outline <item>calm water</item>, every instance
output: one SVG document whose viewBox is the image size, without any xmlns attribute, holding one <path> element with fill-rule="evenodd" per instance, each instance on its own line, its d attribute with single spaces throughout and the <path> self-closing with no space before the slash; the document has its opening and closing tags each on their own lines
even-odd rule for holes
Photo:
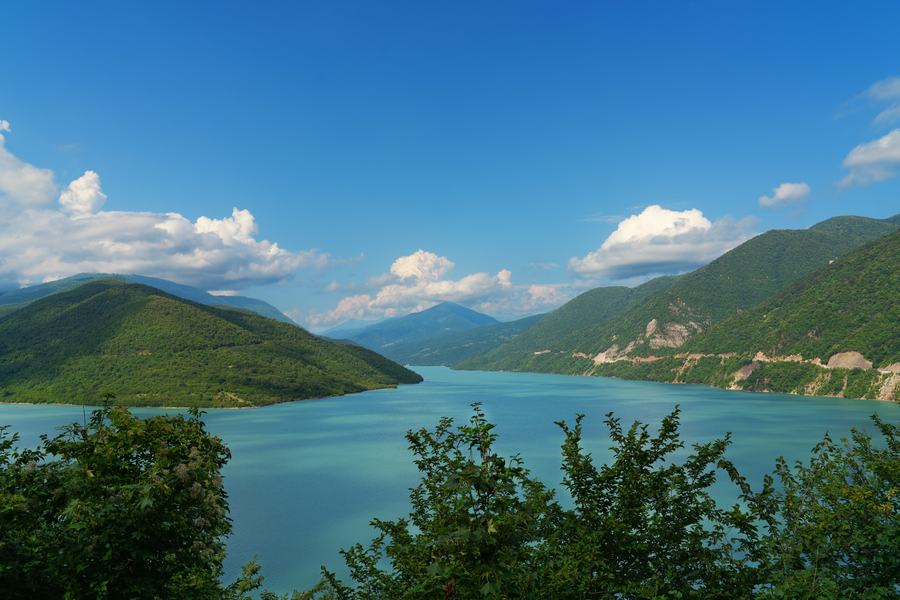
<svg viewBox="0 0 900 600">
<path fill-rule="evenodd" d="M 576 413 L 584 413 L 584 444 L 598 460 L 609 456 L 604 415 L 613 411 L 626 427 L 636 420 L 650 423 L 652 428 L 679 403 L 682 409 L 682 434 L 687 443 L 706 442 L 732 432 L 734 441 L 727 455 L 757 488 L 763 474 L 772 471 L 776 456 L 805 460 L 827 429 L 836 437 L 848 434 L 851 426 L 874 431 L 868 418 L 874 411 L 892 422 L 900 422 L 900 406 L 893 403 L 722 391 L 710 388 L 621 381 L 613 379 L 506 373 L 457 372 L 435 367 L 416 368 L 426 379 L 422 384 L 343 397 L 293 403 L 252 410 L 211 410 L 204 418 L 210 430 L 225 441 L 234 455 L 224 472 L 235 530 L 228 542 L 228 574 L 231 581 L 241 565 L 257 555 L 266 578 L 265 588 L 280 593 L 310 587 L 320 579 L 320 564 L 345 575 L 338 551 L 359 542 L 367 545 L 374 533 L 367 525 L 372 518 L 393 519 L 408 514 L 408 490 L 418 479 L 404 436 L 408 429 L 432 428 L 443 415 L 467 421 L 472 402 L 481 402 L 488 419 L 498 425 L 500 455 L 520 454 L 533 473 L 550 487 L 559 487 L 561 434 L 554 421 L 574 421 Z M 82 418 L 81 407 L 0 405 L 0 422 L 19 432 L 22 446 L 34 446 L 40 433 L 53 433 L 53 428 Z M 723 485 L 716 491 L 719 501 L 731 505 L 737 495 L 731 486 Z M 133 412 L 145 417 L 160 411 L 140 409 Z"/>
</svg>

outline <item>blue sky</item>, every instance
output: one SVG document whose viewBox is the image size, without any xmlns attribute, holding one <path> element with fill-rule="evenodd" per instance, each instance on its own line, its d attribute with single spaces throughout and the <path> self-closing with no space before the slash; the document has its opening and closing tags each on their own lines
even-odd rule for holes
<svg viewBox="0 0 900 600">
<path fill-rule="evenodd" d="M 3 10 L 0 53 L 0 292 L 85 271 L 131 273 L 162 277 L 214 291 L 260 297 L 315 331 L 349 319 L 401 315 L 449 299 L 484 312 L 503 315 L 541 313 L 592 287 L 639 283 L 657 274 L 690 271 L 758 233 L 777 228 L 801 228 L 843 213 L 885 218 L 900 212 L 900 85 L 899 2 L 788 2 L 264 2 L 149 3 L 13 2 Z"/>
</svg>

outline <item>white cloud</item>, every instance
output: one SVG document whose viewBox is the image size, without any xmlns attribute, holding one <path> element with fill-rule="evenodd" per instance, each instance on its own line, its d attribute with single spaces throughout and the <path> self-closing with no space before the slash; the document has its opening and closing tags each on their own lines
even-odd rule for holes
<svg viewBox="0 0 900 600">
<path fill-rule="evenodd" d="M 433 281 L 437 281 L 456 265 L 445 257 L 439 257 L 434 254 L 420 249 L 414 254 L 397 259 L 391 267 L 390 272 L 403 280 L 411 278 Z"/>
<path fill-rule="evenodd" d="M 883 181 L 897 176 L 900 169 L 900 129 L 895 129 L 883 137 L 865 144 L 860 144 L 849 153 L 842 163 L 842 167 L 850 169 L 850 173 L 836 183 L 840 189 L 858 186 L 864 186 Z"/>
<path fill-rule="evenodd" d="M 875 124 L 882 123 L 889 124 L 894 122 L 900 120 L 900 77 L 889 77 L 872 85 L 864 94 L 866 96 L 877 101 L 885 101 L 890 102 L 889 106 L 875 117 L 873 121 Z"/>
<path fill-rule="evenodd" d="M 366 287 L 378 282 L 378 292 L 352 295 L 341 299 L 334 309 L 323 312 L 311 311 L 306 314 L 295 311 L 288 313 L 293 319 L 315 329 L 339 323 L 351 318 L 370 319 L 400 316 L 423 310 L 445 301 L 457 302 L 483 313 L 507 312 L 521 314 L 555 308 L 571 297 L 562 290 L 568 286 L 532 286 L 528 288 L 513 286 L 511 271 L 504 269 L 492 276 L 487 273 L 473 273 L 456 280 L 443 278 L 455 265 L 450 259 L 422 250 L 399 258 L 392 265 L 389 273 L 367 280 Z M 334 282 L 328 285 L 325 291 L 335 291 L 355 287 Z"/>
<path fill-rule="evenodd" d="M 320 272 L 339 262 L 358 262 L 363 256 L 346 261 L 333 259 L 318 249 L 290 252 L 267 240 L 257 240 L 258 226 L 249 210 L 233 209 L 231 216 L 219 219 L 202 217 L 193 222 L 176 213 L 102 211 L 107 196 L 101 190 L 99 175 L 90 170 L 73 182 L 58 196 L 58 205 L 51 204 L 57 193 L 52 171 L 24 163 L 5 149 L 0 134 L 0 191 L 6 196 L 0 196 L 0 290 L 53 280 L 83 272 L 105 272 L 154 276 L 221 293 L 232 293 L 250 286 L 270 284 L 288 279 L 299 269 L 312 269 Z M 9 131 L 8 123 L 1 121 L 0 128 Z"/>
<path fill-rule="evenodd" d="M 23 162 L 5 149 L 5 137 L 0 133 L 0 211 L 11 201 L 23 207 L 36 207 L 50 204 L 57 195 L 57 188 L 54 182 L 54 175 L 51 170 L 38 168 Z M 8 121 L 0 121 L 0 130 L 10 131 Z"/>
<path fill-rule="evenodd" d="M 107 197 L 101 190 L 99 175 L 92 171 L 86 171 L 82 177 L 71 182 L 67 188 L 60 194 L 59 202 L 64 211 L 74 216 L 96 213 L 103 206 Z"/>
<path fill-rule="evenodd" d="M 572 257 L 568 264 L 569 270 L 580 277 L 616 280 L 623 280 L 656 274 L 685 272 L 703 265 L 752 237 L 757 221 L 753 218 L 746 218 L 736 221 L 728 216 L 713 223 L 706 219 L 699 210 L 671 211 L 655 205 L 620 222 L 618 227 L 597 250 L 582 258 Z"/>
<path fill-rule="evenodd" d="M 802 183 L 784 183 L 773 189 L 773 193 L 772 197 L 762 196 L 758 199 L 760 208 L 783 208 L 792 205 L 805 205 L 811 192 L 811 187 L 804 182 Z"/>
</svg>

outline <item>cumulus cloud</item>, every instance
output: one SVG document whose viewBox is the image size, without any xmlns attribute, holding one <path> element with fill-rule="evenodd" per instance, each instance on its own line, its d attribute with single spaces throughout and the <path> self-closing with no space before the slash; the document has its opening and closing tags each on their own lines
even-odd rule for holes
<svg viewBox="0 0 900 600">
<path fill-rule="evenodd" d="M 452 269 L 455 265 L 445 257 L 439 257 L 434 254 L 420 250 L 411 255 L 397 259 L 391 267 L 390 272 L 398 277 L 403 281 L 412 278 L 417 280 L 436 281 L 440 280 L 442 276 Z"/>
<path fill-rule="evenodd" d="M 71 182 L 67 188 L 60 194 L 59 202 L 63 210 L 74 216 L 78 216 L 97 212 L 103 206 L 107 197 L 101 190 L 99 175 L 92 171 L 86 171 L 83 176 Z"/>
<path fill-rule="evenodd" d="M 194 223 L 177 213 L 102 211 L 106 199 L 98 174 L 90 170 L 69 184 L 58 197 L 50 170 L 37 168 L 20 161 L 2 146 L 3 138 L 0 134 L 0 194 L 0 255 L 0 287 L 4 290 L 53 280 L 83 272 L 105 272 L 154 276 L 221 293 L 232 293 L 250 286 L 270 284 L 288 279 L 299 269 L 325 270 L 339 261 L 318 249 L 290 252 L 267 240 L 257 239 L 258 227 L 251 212 L 234 207 L 230 217 L 218 218 L 200 217 Z M 8 123 L 2 121 L 0 127 L 8 131 Z"/>
<path fill-rule="evenodd" d="M 773 193 L 772 197 L 764 196 L 759 197 L 759 204 L 760 208 L 772 208 L 776 209 L 794 205 L 805 205 L 811 192 L 810 186 L 804 182 L 802 183 L 784 183 L 773 189 Z"/>
<path fill-rule="evenodd" d="M 842 163 L 842 167 L 850 169 L 849 173 L 842 179 L 837 184 L 840 189 L 859 186 L 865 186 L 892 178 L 897 176 L 900 171 L 900 129 L 895 129 L 881 138 L 858 146 L 851 150 Z"/>
<path fill-rule="evenodd" d="M 671 211 L 655 205 L 620 222 L 617 228 L 597 250 L 582 258 L 572 257 L 567 265 L 571 272 L 580 277 L 616 280 L 624 280 L 656 274 L 685 272 L 703 265 L 752 237 L 757 220 L 749 217 L 739 221 L 726 217 L 713 223 L 706 219 L 699 210 Z"/>
<path fill-rule="evenodd" d="M 332 325 L 351 319 L 373 319 L 399 316 L 424 310 L 444 301 L 458 302 L 483 313 L 508 312 L 521 314 L 555 308 L 571 297 L 564 290 L 565 286 L 542 286 L 518 287 L 513 285 L 511 271 L 504 269 L 493 275 L 486 273 L 473 273 L 456 280 L 444 277 L 455 265 L 450 259 L 420 249 L 411 255 L 400 257 L 391 265 L 389 272 L 368 281 L 367 286 L 378 282 L 378 289 L 373 293 L 357 294 L 343 298 L 334 309 L 323 312 L 311 311 L 306 314 L 296 311 L 288 314 L 295 320 L 315 329 Z M 324 291 L 335 291 L 354 287 L 333 282 Z"/>
<path fill-rule="evenodd" d="M 15 204 L 26 208 L 44 206 L 52 203 L 58 192 L 54 180 L 54 173 L 49 169 L 41 169 L 27 163 L 22 162 L 5 148 L 5 137 L 0 133 L 0 210 L 6 205 Z M 0 130 L 10 132 L 10 127 L 8 121 L 0 120 Z"/>
</svg>

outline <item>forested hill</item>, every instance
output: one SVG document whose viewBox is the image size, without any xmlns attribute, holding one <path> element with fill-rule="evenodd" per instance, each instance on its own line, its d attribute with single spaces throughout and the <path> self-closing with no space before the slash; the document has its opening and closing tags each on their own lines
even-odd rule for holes
<svg viewBox="0 0 900 600">
<path fill-rule="evenodd" d="M 900 216 L 886 219 L 846 216 L 829 219 L 804 230 L 774 230 L 755 237 L 694 272 L 682 276 L 670 285 L 643 298 L 637 303 L 598 322 L 593 316 L 593 303 L 582 300 L 587 293 L 560 308 L 557 312 L 567 311 L 566 325 L 552 329 L 554 312 L 538 325 L 548 331 L 540 336 L 529 330 L 511 342 L 499 347 L 491 354 L 458 364 L 456 368 L 471 369 L 572 373 L 585 371 L 585 358 L 599 363 L 676 354 L 687 340 L 726 319 L 749 309 L 800 279 L 864 243 L 874 240 L 900 227 Z M 605 293 L 593 290 L 598 299 Z"/>
<path fill-rule="evenodd" d="M 420 376 L 366 349 L 322 340 L 296 326 L 263 317 L 251 312 L 215 307 L 188 301 L 148 286 L 111 280 L 98 280 L 35 301 L 0 318 L 0 401 L 98 404 L 104 391 L 110 391 L 124 404 L 146 406 L 245 407 L 351 393 L 422 381 Z"/>
<path fill-rule="evenodd" d="M 592 374 L 653 381 L 706 384 L 726 388 L 852 398 L 900 399 L 900 270 L 900 234 L 900 230 L 847 254 L 750 310 L 730 318 L 688 341 L 678 355 L 642 361 L 624 360 L 587 366 Z"/>
<path fill-rule="evenodd" d="M 809 360 L 817 359 L 824 364 L 835 354 L 850 352 L 860 353 L 877 369 L 900 363 L 900 235 L 899 231 L 864 246 L 805 278 L 772 298 L 745 312 L 730 319 L 687 343 L 684 350 L 697 353 L 733 352 L 750 356 L 761 352 L 770 358 L 797 355 Z"/>
</svg>

